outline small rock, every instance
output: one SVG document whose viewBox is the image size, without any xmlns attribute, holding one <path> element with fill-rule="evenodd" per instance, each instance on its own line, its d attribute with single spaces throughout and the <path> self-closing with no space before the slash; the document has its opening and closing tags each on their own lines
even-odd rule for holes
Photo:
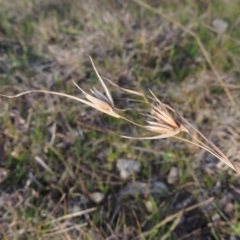
<svg viewBox="0 0 240 240">
<path fill-rule="evenodd" d="M 234 212 L 234 204 L 230 202 L 228 202 L 225 207 L 224 210 L 225 212 L 229 214 L 233 214 Z"/>
<path fill-rule="evenodd" d="M 8 170 L 4 168 L 0 168 L 0 183 L 4 181 L 7 177 L 9 173 L 9 171 Z"/>
<path fill-rule="evenodd" d="M 210 201 L 209 203 L 208 201 L 208 203 L 201 204 L 199 207 L 200 210 L 204 213 L 208 213 L 213 210 L 214 207 L 213 206 Z M 198 202 L 200 202 L 206 200 L 204 197 L 205 196 L 200 196 L 202 195 L 198 196 Z"/>
<path fill-rule="evenodd" d="M 237 238 L 236 237 L 232 235 L 231 237 L 230 235 L 230 240 L 237 240 Z"/>
<path fill-rule="evenodd" d="M 82 210 L 80 206 L 75 204 L 75 205 L 72 206 L 71 211 L 73 213 L 74 213 L 78 212 Z"/>
<path fill-rule="evenodd" d="M 228 26 L 228 23 L 225 21 L 221 19 L 216 19 L 212 21 L 212 25 L 217 32 L 219 33 L 223 33 L 227 30 Z"/>
<path fill-rule="evenodd" d="M 202 59 L 204 58 L 199 56 L 194 59 L 196 63 L 202 63 L 204 59 Z"/>
<path fill-rule="evenodd" d="M 234 205 L 233 203 L 235 199 L 232 193 L 228 192 L 224 192 L 224 195 L 221 200 L 220 198 L 219 205 L 220 203 L 220 208 L 224 213 L 228 215 L 228 217 L 233 216 L 234 212 L 235 208 L 234 210 Z"/>
<path fill-rule="evenodd" d="M 148 200 L 146 201 L 145 202 L 145 206 L 147 210 L 149 213 L 153 213 L 154 211 L 154 206 L 152 202 L 153 201 Z"/>
<path fill-rule="evenodd" d="M 166 185 L 162 182 L 158 181 L 151 184 L 138 181 L 134 181 L 127 184 L 127 185 L 120 193 L 121 196 L 131 195 L 134 196 L 137 194 L 162 194 L 168 192 L 168 189 Z"/>
<path fill-rule="evenodd" d="M 48 213 L 47 212 L 46 210 L 41 210 L 40 214 L 41 214 L 42 217 L 46 217 Z"/>
<path fill-rule="evenodd" d="M 125 178 L 129 177 L 132 173 L 137 172 L 139 172 L 140 168 L 140 163 L 134 160 L 128 159 L 119 159 L 117 162 L 117 167 L 120 172 L 120 176 L 125 179 Z"/>
<path fill-rule="evenodd" d="M 215 185 L 212 189 L 212 193 L 217 195 L 221 194 L 221 181 L 218 180 Z"/>
<path fill-rule="evenodd" d="M 103 199 L 104 198 L 104 194 L 100 192 L 94 192 L 90 194 L 91 199 L 96 203 L 100 203 Z"/>
<path fill-rule="evenodd" d="M 219 214 L 217 213 L 215 213 L 212 217 L 212 221 L 214 222 L 218 222 L 220 219 L 221 218 Z"/>
<path fill-rule="evenodd" d="M 16 232 L 20 235 L 23 235 L 26 231 L 26 229 L 24 228 L 21 229 L 17 231 L 19 232 Z"/>
<path fill-rule="evenodd" d="M 151 193 L 160 194 L 168 192 L 169 190 L 165 183 L 164 183 L 160 181 L 156 181 L 155 183 L 154 181 L 151 187 Z"/>
<path fill-rule="evenodd" d="M 171 65 L 167 63 L 166 63 L 161 70 L 163 72 L 168 72 L 173 70 L 173 69 L 172 65 Z"/>
<path fill-rule="evenodd" d="M 191 204 L 193 201 L 193 196 L 191 195 L 189 196 L 181 201 L 182 202 L 178 202 L 176 205 L 176 209 L 180 209 L 185 208 L 190 205 L 191 205 Z"/>
<path fill-rule="evenodd" d="M 169 184 L 173 184 L 177 182 L 179 177 L 179 171 L 177 167 L 172 167 L 170 171 L 168 176 L 167 181 Z"/>
<path fill-rule="evenodd" d="M 130 195 L 134 196 L 138 194 L 149 194 L 150 192 L 150 185 L 147 183 L 136 181 L 128 183 L 126 187 L 123 189 L 122 189 L 120 193 L 121 197 L 128 195 Z"/>
</svg>

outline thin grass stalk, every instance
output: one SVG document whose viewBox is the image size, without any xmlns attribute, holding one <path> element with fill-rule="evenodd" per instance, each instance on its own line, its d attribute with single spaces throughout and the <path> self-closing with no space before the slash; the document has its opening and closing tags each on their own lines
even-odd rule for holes
<svg viewBox="0 0 240 240">
<path fill-rule="evenodd" d="M 218 159 L 222 161 L 234 170 L 240 174 L 240 169 L 231 161 L 228 158 L 212 141 L 207 139 L 202 133 L 198 130 L 188 121 L 182 116 L 180 114 L 181 119 L 184 121 L 200 135 L 207 143 L 209 143 L 217 155 L 219 156 Z M 193 138 L 198 141 L 201 141 L 199 140 L 189 133 L 191 136 Z"/>
</svg>

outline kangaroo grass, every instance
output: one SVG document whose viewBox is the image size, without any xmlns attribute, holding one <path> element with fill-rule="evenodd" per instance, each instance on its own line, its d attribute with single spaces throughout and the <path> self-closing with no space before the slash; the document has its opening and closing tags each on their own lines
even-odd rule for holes
<svg viewBox="0 0 240 240">
<path fill-rule="evenodd" d="M 81 91 L 87 100 L 63 93 L 44 90 L 32 90 L 20 93 L 13 96 L 4 95 L 0 94 L 1 97 L 14 98 L 33 92 L 52 94 L 69 98 L 78 101 L 94 108 L 101 112 L 109 115 L 113 117 L 123 119 L 133 124 L 149 131 L 158 133 L 160 135 L 144 137 L 121 136 L 124 138 L 145 140 L 143 139 L 159 139 L 171 137 L 190 143 L 203 149 L 211 154 L 223 162 L 235 171 L 240 174 L 240 169 L 231 161 L 228 158 L 213 142 L 207 139 L 207 138 L 179 113 L 169 106 L 161 102 L 150 89 L 151 96 L 148 96 L 143 93 L 120 87 L 107 78 L 106 80 L 114 86 L 130 94 L 135 95 L 144 99 L 144 101 L 138 100 L 133 100 L 137 102 L 143 102 L 147 104 L 150 112 L 144 113 L 139 113 L 147 117 L 146 125 L 143 126 L 133 121 L 118 114 L 111 95 L 103 80 L 97 70 L 90 55 L 89 57 L 95 72 L 104 90 L 105 95 L 95 88 L 90 89 L 92 95 L 89 94 L 82 89 L 73 81 L 74 85 Z M 191 140 L 177 136 L 181 131 L 189 135 Z M 175 114 L 181 120 L 176 120 L 169 111 Z M 191 132 L 197 133 L 197 136 Z M 152 101 L 151 103 L 148 99 Z M 120 111 L 124 110 L 118 109 Z"/>
<path fill-rule="evenodd" d="M 82 92 L 87 100 L 82 99 L 74 96 L 63 93 L 56 92 L 44 90 L 32 90 L 23 92 L 13 96 L 11 96 L 0 94 L 0 96 L 6 97 L 9 98 L 14 98 L 19 97 L 26 94 L 35 92 L 42 93 L 46 93 L 65 97 L 81 102 L 98 110 L 99 111 L 109 115 L 116 118 L 121 118 L 121 116 L 117 113 L 116 112 L 114 108 L 114 103 L 111 95 L 102 79 L 97 70 L 95 66 L 91 57 L 89 56 L 91 62 L 96 73 L 105 92 L 106 96 L 103 94 L 98 90 L 94 88 L 93 89 L 93 90 L 90 89 L 91 93 L 92 91 L 93 96 L 87 93 L 83 90 L 73 81 L 74 85 Z"/>
<path fill-rule="evenodd" d="M 150 91 L 156 100 L 157 106 L 153 104 L 149 103 L 150 105 L 150 114 L 144 114 L 151 119 L 146 122 L 149 124 L 144 126 L 147 130 L 159 133 L 162 135 L 159 135 L 151 137 L 147 137 L 135 138 L 136 139 L 157 139 L 171 137 L 175 135 L 176 135 L 182 131 L 184 131 L 188 132 L 188 131 L 182 124 L 175 121 L 171 115 L 168 111 L 165 105 L 158 100 L 154 94 Z M 133 137 L 123 136 L 125 138 L 129 138 L 134 139 Z"/>
<path fill-rule="evenodd" d="M 153 104 L 148 101 L 146 96 L 144 96 L 145 101 L 149 104 L 150 108 L 150 114 L 144 114 L 151 118 L 151 121 L 147 121 L 148 125 L 144 126 L 147 130 L 159 133 L 161 133 L 160 135 L 149 137 L 141 137 L 137 138 L 126 136 L 121 137 L 132 139 L 158 139 L 172 137 L 190 143 L 203 149 L 207 151 L 217 158 L 223 162 L 235 171 L 240 174 L 240 169 L 231 161 L 228 158 L 213 142 L 208 139 L 188 121 L 180 114 L 168 105 L 162 103 L 154 94 L 151 90 L 149 90 L 153 97 L 149 97 L 156 102 L 157 106 Z M 186 132 L 194 140 L 188 140 L 184 138 L 179 137 L 175 136 L 182 132 Z M 170 110 L 174 113 L 176 113 L 178 117 L 183 121 L 181 122 L 176 121 L 171 115 L 168 110 Z M 204 143 L 196 137 L 190 131 L 190 129 L 199 135 L 207 144 Z M 189 129 L 182 123 L 184 122 L 191 128 Z M 122 89 L 126 91 L 126 89 L 120 88 Z"/>
<path fill-rule="evenodd" d="M 162 133 L 156 136 L 150 137 L 143 137 L 135 138 L 127 136 L 123 136 L 124 138 L 137 139 L 158 139 L 172 137 L 190 143 L 203 149 L 210 153 L 217 158 L 223 162 L 235 171 L 240 174 L 240 169 L 231 161 L 228 158 L 212 141 L 208 139 L 188 121 L 184 117 L 178 113 L 172 108 L 163 103 L 150 91 L 152 95 L 153 95 L 157 105 L 149 103 L 150 107 L 150 114 L 145 114 L 153 120 L 147 121 L 148 125 L 145 126 L 146 129 L 157 133 Z M 190 140 L 176 136 L 181 132 L 185 132 L 190 136 L 192 140 Z M 168 109 L 177 114 L 181 121 L 176 121 L 171 115 L 168 110 Z M 206 143 L 206 144 L 194 135 L 191 131 L 193 131 L 199 135 Z"/>
</svg>

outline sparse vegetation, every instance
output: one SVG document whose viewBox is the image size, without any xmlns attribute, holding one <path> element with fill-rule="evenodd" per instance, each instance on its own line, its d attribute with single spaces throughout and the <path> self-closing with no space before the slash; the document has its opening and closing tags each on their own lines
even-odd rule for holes
<svg viewBox="0 0 240 240">
<path fill-rule="evenodd" d="M 110 96 L 105 97 L 93 89 L 93 95 L 106 103 L 98 102 L 97 109 L 109 115 L 103 114 L 88 106 L 62 97 L 57 92 L 82 98 L 81 91 L 74 86 L 73 81 L 84 90 L 94 87 L 100 89 L 101 85 L 86 54 L 92 56 L 98 72 L 122 88 L 136 91 L 140 96 L 137 100 L 143 100 L 141 91 L 147 92 L 148 88 L 162 101 L 178 111 L 174 117 L 178 117 L 177 122 L 172 122 L 173 129 L 185 130 L 186 119 L 225 153 L 231 167 L 236 170 L 239 160 L 239 67 L 240 31 L 238 27 L 239 15 L 238 1 L 153 1 L 112 1 L 108 0 L 74 1 L 6 1 L 0 0 L 0 94 L 11 96 L 34 89 L 55 92 L 55 94 L 31 93 L 12 99 L 0 98 L 0 239 L 239 239 L 239 175 L 225 164 L 209 153 L 216 153 L 216 147 L 211 151 L 196 140 L 197 131 L 191 132 L 193 145 L 175 139 L 139 140 L 121 138 L 120 135 L 142 137 L 146 136 L 145 130 L 121 119 L 126 119 L 143 126 L 145 118 L 138 114 L 147 110 L 146 104 L 129 99 L 131 93 L 122 90 L 105 81 L 114 99 L 114 105 Z M 153 104 L 152 120 L 160 113 Z M 148 130 L 155 130 L 156 123 L 150 123 Z M 159 102 L 160 111 L 168 111 Z M 84 95 L 92 102 L 97 103 L 94 98 Z M 217 157 L 227 159 L 217 151 Z M 165 134 L 161 124 L 160 134 Z M 125 166 L 129 159 L 132 166 Z M 115 107 L 126 111 L 115 111 Z"/>
</svg>

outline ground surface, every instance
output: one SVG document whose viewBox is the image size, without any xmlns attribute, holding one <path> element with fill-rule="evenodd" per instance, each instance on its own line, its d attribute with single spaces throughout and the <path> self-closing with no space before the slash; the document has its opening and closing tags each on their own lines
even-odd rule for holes
<svg viewBox="0 0 240 240">
<path fill-rule="evenodd" d="M 121 139 L 119 135 L 145 136 L 150 134 L 126 122 L 112 118 L 82 104 L 59 96 L 33 93 L 16 99 L 0 98 L 0 239 L 191 239 L 240 239 L 239 213 L 240 209 L 240 177 L 216 159 L 200 149 L 171 138 L 151 141 Z M 240 100 L 239 78 L 240 64 L 240 2 L 236 0 L 145 1 L 49 0 L 42 1 L 16 0 L 8 1 L 0 0 L 0 93 L 13 95 L 31 89 L 43 89 L 81 96 L 80 91 L 72 84 L 71 79 L 87 90 L 93 86 L 101 88 L 87 54 L 92 56 L 101 75 L 124 87 L 147 91 L 148 87 L 164 102 L 168 103 L 188 119 L 209 138 L 214 141 L 231 160 L 239 162 L 240 126 L 239 122 Z M 109 86 L 118 108 L 137 108 L 137 103 L 124 100 L 126 94 Z M 124 161 L 134 163 L 136 172 L 124 178 L 118 168 Z M 133 111 L 128 116 L 135 121 L 144 123 Z"/>
</svg>

